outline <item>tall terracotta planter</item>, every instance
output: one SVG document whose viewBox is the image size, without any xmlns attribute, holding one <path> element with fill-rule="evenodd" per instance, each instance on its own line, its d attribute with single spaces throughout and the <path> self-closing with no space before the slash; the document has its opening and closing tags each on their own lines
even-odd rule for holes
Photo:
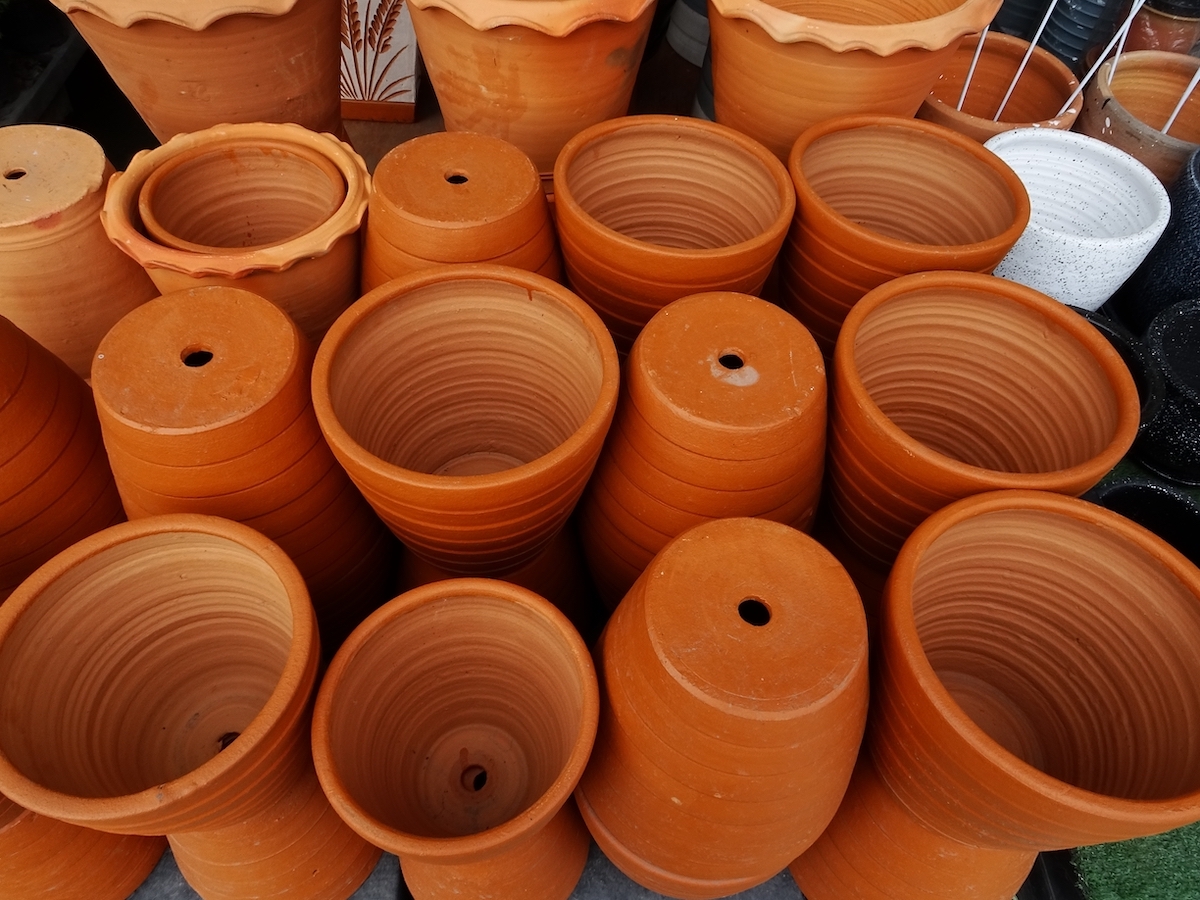
<svg viewBox="0 0 1200 900">
<path fill-rule="evenodd" d="M 81 541 L 42 567 L 0 609 L 0 700 L 6 712 L 0 733 L 0 790 L 27 808 L 64 821 L 118 834 L 167 834 L 184 878 L 207 900 L 230 900 L 291 894 L 322 900 L 346 900 L 371 872 L 379 854 L 347 828 L 324 800 L 312 764 L 308 729 L 319 654 L 313 611 L 298 571 L 277 546 L 246 526 L 213 517 L 176 515 L 121 524 Z"/>
<path fill-rule="evenodd" d="M 762 516 L 803 530 L 811 526 L 821 488 L 825 444 L 826 388 L 824 361 L 810 333 L 791 316 L 759 298 L 734 293 L 706 293 L 680 299 L 661 310 L 642 331 L 626 363 L 624 384 L 614 423 L 581 508 L 579 522 L 591 571 L 604 600 L 613 608 L 653 558 L 673 537 L 707 520 L 734 516 Z"/>
<path fill-rule="evenodd" d="M 863 756 L 842 808 L 816 844 L 790 867 L 805 896 L 817 900 L 854 896 L 866 900 L 1009 899 L 1040 850 L 1112 841 L 1164 831 L 1200 819 L 1200 747 L 1193 738 L 1200 711 L 1200 572 L 1165 542 L 1114 513 L 1077 499 L 1036 492 L 1004 491 L 968 498 L 941 511 L 916 529 L 895 563 L 886 593 L 880 654 Z"/>
<path fill-rule="evenodd" d="M 599 703 L 595 672 L 585 645 L 567 620 L 544 599 L 516 586 L 485 579 L 451 579 L 407 592 L 373 614 L 339 651 L 323 681 L 314 713 L 313 748 L 321 783 L 337 810 L 360 835 L 399 856 L 405 881 L 415 900 L 465 897 L 567 900 L 584 868 L 590 843 L 570 796 L 585 766 L 595 737 Z"/>
<path fill-rule="evenodd" d="M 339 318 L 318 350 L 313 372 L 313 399 L 319 423 L 335 455 L 382 519 L 415 554 L 449 573 L 500 575 L 515 571 L 538 555 L 565 522 L 590 477 L 616 406 L 618 371 L 616 351 L 601 321 L 579 298 L 560 285 L 534 273 L 502 266 L 458 265 L 427 270 L 387 283 L 367 294 Z"/>
<path fill-rule="evenodd" d="M 1029 197 L 1019 178 L 1005 163 L 971 139 L 935 124 L 889 117 L 863 116 L 830 120 L 811 127 L 794 143 L 788 164 L 797 195 L 796 214 L 782 254 L 781 289 L 783 305 L 811 330 L 823 352 L 831 354 L 846 313 L 870 290 L 900 275 L 921 271 L 957 269 L 987 273 L 997 265 L 1022 234 L 1030 217 Z"/>
<path fill-rule="evenodd" d="M 659 554 L 618 607 L 595 650 L 603 693 L 596 747 L 575 796 L 586 824 L 604 853 L 631 878 L 653 891 L 689 900 L 722 897 L 766 881 L 817 838 L 836 811 L 853 769 L 867 712 L 867 639 L 862 607 L 849 576 L 818 543 L 785 525 L 758 519 L 732 518 L 703 524 L 677 537 Z"/>
<path fill-rule="evenodd" d="M 317 131 L 341 133 L 339 20 L 341 7 L 337 0 L 190 0 L 185 4 L 152 0 L 143 4 L 126 0 L 52 0 L 73 22 L 158 139 L 164 142 L 178 134 L 202 130 L 221 123 L 293 122 Z"/>
<path fill-rule="evenodd" d="M 159 292 L 139 266 L 111 245 L 99 221 L 105 185 L 113 170 L 98 142 L 82 132 L 50 125 L 17 125 L 0 128 L 0 313 L 56 355 L 85 380 L 89 375 L 92 356 L 100 339 L 122 315 Z"/>
<path fill-rule="evenodd" d="M 346 143 L 295 125 L 257 123 L 219 126 L 178 137 L 157 148 L 136 154 L 126 171 L 112 178 L 100 219 L 111 240 L 139 263 L 163 293 L 211 284 L 238 287 L 266 297 L 289 314 L 314 345 L 337 317 L 359 294 L 359 229 L 367 208 L 371 181 L 364 162 Z"/>
</svg>

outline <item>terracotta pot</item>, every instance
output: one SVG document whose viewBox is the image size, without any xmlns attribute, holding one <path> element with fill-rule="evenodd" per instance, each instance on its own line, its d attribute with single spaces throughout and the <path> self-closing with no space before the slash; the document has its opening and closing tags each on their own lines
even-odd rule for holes
<svg viewBox="0 0 1200 900">
<path fill-rule="evenodd" d="M 448 131 L 473 131 L 501 137 L 526 152 L 542 174 L 550 172 L 563 145 L 575 134 L 598 122 L 626 114 L 655 6 L 652 0 L 568 0 L 535 6 L 521 0 L 495 0 L 467 3 L 456 0 L 413 0 L 409 4 L 415 34 Z"/>
<path fill-rule="evenodd" d="M 1176 53 L 1148 50 L 1122 54 L 1115 75 L 1110 76 L 1112 61 L 1104 63 L 1086 90 L 1084 110 L 1077 124 L 1076 130 L 1123 150 L 1144 164 L 1168 187 L 1175 181 L 1188 158 L 1200 145 L 1200 96 L 1193 92 L 1166 135 L 1161 131 L 1200 64 L 1200 59 Z"/>
<path fill-rule="evenodd" d="M 1200 39 L 1200 19 L 1194 16 L 1181 16 L 1162 11 L 1148 4 L 1135 15 L 1126 44 L 1126 50 L 1159 50 L 1186 55 Z"/>
<path fill-rule="evenodd" d="M 557 281 L 561 278 L 561 265 L 548 206 L 537 169 L 526 155 L 509 142 L 483 134 L 442 132 L 417 137 L 390 150 L 376 167 L 364 241 L 362 287 L 364 293 L 393 278 L 443 263 L 490 262 L 535 271 Z"/>
<path fill-rule="evenodd" d="M 812 539 L 784 525 L 759 519 L 733 518 L 703 524 L 680 535 L 661 552 L 619 606 L 595 650 L 603 697 L 597 743 L 575 796 L 584 819 L 602 851 L 631 878 L 651 890 L 689 900 L 722 897 L 768 880 L 818 836 L 838 808 L 857 755 L 867 708 L 867 640 L 862 608 L 850 579 L 833 557 Z"/>
<path fill-rule="evenodd" d="M 160 0 L 51 0 L 68 15 L 159 140 L 225 123 L 294 122 L 316 131 L 341 132 L 340 95 L 339 4 L 321 0 L 191 0 L 186 5 Z"/>
<path fill-rule="evenodd" d="M 139 266 L 111 245 L 97 217 L 104 199 L 104 185 L 113 170 L 98 142 L 84 133 L 63 127 L 44 125 L 17 125 L 0 128 L 0 313 L 56 355 L 85 380 L 89 375 L 92 355 L 100 339 L 120 317 L 159 292 Z"/>
<path fill-rule="evenodd" d="M 379 852 L 356 837 L 325 802 L 313 769 L 309 743 L 310 702 L 317 674 L 318 646 L 311 604 L 297 569 L 275 545 L 250 528 L 215 517 L 175 515 L 118 525 L 85 539 L 48 562 L 0 607 L 0 692 L 6 713 L 0 732 L 0 790 L 31 810 L 68 822 L 120 834 L 167 834 L 183 876 L 207 900 L 299 894 L 309 898 L 347 899 L 374 868 Z"/>
<path fill-rule="evenodd" d="M 313 748 L 321 783 L 338 812 L 361 836 L 399 856 L 405 881 L 415 900 L 462 897 L 567 899 L 583 871 L 590 841 L 570 798 L 587 761 L 595 737 L 599 703 L 595 672 L 586 648 L 569 622 L 543 598 L 513 585 L 485 579 L 453 579 L 409 591 L 374 613 L 338 652 L 323 681 L 314 714 Z"/>
<path fill-rule="evenodd" d="M 93 370 L 97 409 L 117 484 L 130 519 L 181 511 L 216 515 L 247 523 L 278 543 L 296 564 L 307 583 L 329 654 L 369 612 L 390 596 L 392 538 L 337 463 L 323 438 L 313 410 L 310 389 L 312 348 L 284 312 L 259 296 L 233 288 L 210 286 L 164 295 L 123 318 L 102 341 Z"/>
<path fill-rule="evenodd" d="M 1164 541 L 1115 514 L 1077 499 L 1035 492 L 1004 491 L 968 498 L 941 511 L 915 530 L 893 568 L 885 602 L 882 643 L 862 766 L 829 830 L 790 868 L 805 896 L 817 900 L 851 895 L 868 900 L 1010 898 L 1040 849 L 1073 847 L 1160 832 L 1200 819 L 1200 754 L 1193 725 L 1200 709 L 1200 572 Z"/>
<path fill-rule="evenodd" d="M 570 285 L 602 316 L 622 352 L 627 352 L 642 328 L 661 307 L 688 294 L 722 290 L 757 294 L 766 280 L 785 235 L 796 201 L 785 170 L 762 145 L 725 127 L 695 119 L 664 116 L 637 116 L 601 123 L 575 136 L 564 148 L 555 165 L 554 182 L 556 221 Z"/>
<path fill-rule="evenodd" d="M 887 117 L 865 116 L 831 120 L 810 128 L 796 142 L 788 163 L 797 194 L 796 214 L 782 255 L 781 290 L 783 305 L 810 329 L 825 354 L 831 354 L 846 313 L 870 290 L 902 274 L 931 270 L 956 269 L 988 273 L 997 265 L 1025 230 L 1030 214 L 1029 198 L 1019 178 L 1006 164 L 975 141 L 935 124 Z"/>
<path fill-rule="evenodd" d="M 1079 96 L 1062 115 L 1058 111 L 1079 85 L 1071 70 L 1041 47 L 1035 49 L 1002 111 L 1000 122 L 993 120 L 1029 47 L 1028 41 L 998 32 L 988 32 L 961 109 L 957 108 L 964 81 L 974 59 L 978 41 L 973 39 L 961 43 L 917 112 L 917 117 L 948 127 L 982 143 L 995 134 L 1018 127 L 1040 127 L 1070 130 L 1084 102 Z"/>
<path fill-rule="evenodd" d="M 965 34 L 976 33 L 989 23 L 1001 4 L 998 0 L 866 0 L 849 5 L 828 0 L 799 0 L 773 4 L 758 0 L 711 0 L 710 15 L 716 120 L 757 139 L 784 161 L 800 133 L 820 121 L 856 113 L 904 116 L 914 115 Z"/>
<path fill-rule="evenodd" d="M 136 154 L 126 171 L 112 178 L 100 219 L 111 240 L 139 263 L 163 293 L 211 284 L 238 287 L 266 297 L 290 315 L 309 339 L 317 344 L 331 323 L 359 295 L 359 228 L 368 205 L 371 181 L 363 161 L 347 144 L 292 124 L 227 125 L 179 136 L 160 147 Z"/>
<path fill-rule="evenodd" d="M 811 525 L 820 491 L 825 447 L 826 389 L 824 362 L 811 334 L 790 315 L 762 300 L 741 293 L 706 293 L 680 299 L 661 310 L 641 333 L 626 364 L 624 385 L 614 424 L 581 509 L 579 522 L 593 576 L 605 601 L 613 608 L 654 556 L 675 536 L 709 519 L 736 516 L 764 516 L 804 530 Z"/>
<path fill-rule="evenodd" d="M 616 406 L 618 367 L 615 349 L 600 319 L 572 292 L 536 274 L 501 266 L 456 265 L 427 270 L 388 283 L 367 294 L 339 318 L 318 351 L 313 373 L 313 399 L 319 423 L 335 455 L 382 519 L 414 553 L 450 573 L 501 575 L 517 570 L 537 556 L 566 521 L 594 467 Z"/>
</svg>

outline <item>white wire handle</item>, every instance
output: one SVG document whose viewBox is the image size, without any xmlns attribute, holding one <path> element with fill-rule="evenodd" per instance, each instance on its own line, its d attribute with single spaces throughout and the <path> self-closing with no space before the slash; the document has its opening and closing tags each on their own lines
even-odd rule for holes
<svg viewBox="0 0 1200 900">
<path fill-rule="evenodd" d="M 1182 110 L 1186 102 L 1200 81 L 1200 69 L 1199 67 L 1192 77 L 1185 91 L 1172 112 L 1162 130 L 1164 135 L 1169 131 L 1178 116 Z"/>
<path fill-rule="evenodd" d="M 1047 24 L 1059 0 L 1051 0 L 1049 5 L 1039 26 L 1031 40 L 1027 49 L 992 121 L 998 122 L 1002 113 L 1010 99 Z"/>
<path fill-rule="evenodd" d="M 977 44 L 956 106 L 956 110 L 961 111 L 963 106 L 990 28 L 990 22 L 982 31 Z"/>
<path fill-rule="evenodd" d="M 1123 36 L 1130 29 L 1134 15 L 1140 10 L 1140 5 L 1144 0 L 1135 3 L 1133 8 L 1121 27 L 1098 57 L 1096 61 L 1081 80 L 1079 84 L 1056 114 L 1060 116 L 1066 112 L 1074 101 L 1083 91 L 1091 79 Z"/>
</svg>

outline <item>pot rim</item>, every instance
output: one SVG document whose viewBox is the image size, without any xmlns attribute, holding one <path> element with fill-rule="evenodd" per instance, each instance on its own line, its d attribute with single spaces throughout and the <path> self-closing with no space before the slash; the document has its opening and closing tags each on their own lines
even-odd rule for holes
<svg viewBox="0 0 1200 900">
<path fill-rule="evenodd" d="M 88 13 L 121 28 L 127 28 L 137 22 L 148 20 L 161 21 L 195 31 L 203 30 L 219 19 L 240 14 L 279 16 L 289 13 L 299 0 L 189 0 L 185 3 L 170 3 L 152 0 L 49 0 L 64 13 L 80 11 Z"/>
<path fill-rule="evenodd" d="M 1117 113 L 1133 131 L 1135 125 L 1146 132 L 1146 137 L 1180 153 L 1189 154 L 1200 145 L 1163 132 L 1136 117 L 1115 95 L 1109 80 L 1112 64 L 1111 59 L 1103 63 L 1085 93 L 1101 98 L 1099 103 L 1106 114 L 1111 110 Z M 1116 77 L 1119 85 L 1122 73 L 1128 74 L 1129 68 L 1163 72 L 1172 69 L 1182 71 L 1190 77 L 1200 65 L 1200 59 L 1188 55 L 1158 50 L 1139 50 L 1123 53 L 1120 59 L 1121 63 Z"/>
<path fill-rule="evenodd" d="M 424 585 L 401 594 L 375 611 L 347 638 L 331 662 L 318 691 L 313 713 L 312 744 L 314 762 L 321 785 L 340 816 L 364 839 L 395 854 L 444 863 L 465 862 L 492 855 L 541 829 L 569 800 L 586 767 L 596 735 L 599 716 L 599 686 L 591 654 L 576 629 L 556 607 L 533 591 L 502 581 L 485 578 L 453 578 Z M 393 829 L 363 809 L 347 789 L 336 768 L 330 745 L 330 723 L 335 694 L 353 661 L 379 629 L 428 604 L 450 599 L 465 593 L 479 594 L 520 605 L 551 622 L 570 650 L 583 686 L 581 727 L 564 766 L 550 787 L 530 806 L 506 822 L 477 833 L 455 837 L 426 837 Z"/>
<path fill-rule="evenodd" d="M 484 31 L 507 25 L 521 26 L 555 37 L 563 37 L 593 22 L 612 21 L 626 23 L 637 20 L 656 0 L 487 0 L 408 0 L 410 7 L 418 10 L 441 9 L 452 14 L 477 31 Z"/>
</svg>

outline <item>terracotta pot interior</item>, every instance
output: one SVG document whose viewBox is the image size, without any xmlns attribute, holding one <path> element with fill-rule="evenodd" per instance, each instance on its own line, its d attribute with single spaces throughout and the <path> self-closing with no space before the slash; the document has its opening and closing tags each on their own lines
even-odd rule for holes
<svg viewBox="0 0 1200 900">
<path fill-rule="evenodd" d="M 598 401 L 603 380 L 603 359 L 592 332 L 574 311 L 546 293 L 498 280 L 477 279 L 430 283 L 390 300 L 363 318 L 346 338 L 331 364 L 329 386 L 332 409 L 353 440 L 374 456 L 407 470 L 434 475 L 480 475 L 504 471 L 532 461 L 560 446 L 584 424 Z"/>
<path fill-rule="evenodd" d="M 766 232 L 778 219 L 783 208 L 779 184 L 765 163 L 738 144 L 705 130 L 661 125 L 641 125 L 611 132 L 585 145 L 571 162 L 566 175 L 571 194 L 582 209 L 602 225 L 629 238 L 657 246 L 694 250 L 710 250 L 741 244 Z"/>
<path fill-rule="evenodd" d="M 793 14 L 823 21 L 857 25 L 887 25 L 920 21 L 947 13 L 963 4 L 963 0 L 859 0 L 852 4 L 831 0 L 764 0 L 769 5 Z"/>
<path fill-rule="evenodd" d="M 1165 62 L 1156 54 L 1150 58 L 1122 58 L 1110 83 L 1110 90 L 1117 101 L 1135 118 L 1160 132 L 1179 100 L 1183 95 L 1199 63 L 1189 57 L 1171 54 Z M 1191 143 L 1200 143 L 1200 92 L 1193 91 L 1172 126 L 1168 136 Z M 1097 77 L 1105 77 L 1106 72 L 1102 71 Z"/>
<path fill-rule="evenodd" d="M 1075 81 L 1070 71 L 1046 51 L 1034 51 L 1000 117 L 1000 122 L 1013 123 L 1041 122 L 1057 117 L 1060 108 L 1075 87 Z M 1015 39 L 1005 40 L 990 32 L 975 69 L 961 112 L 967 115 L 991 121 L 999 108 L 1029 44 Z M 952 108 L 956 107 L 977 46 L 977 39 L 969 38 L 962 42 L 931 91 L 932 97 Z"/>
<path fill-rule="evenodd" d="M 1195 738 L 1200 708 L 1200 603 L 1184 584 L 1149 553 L 1115 532 L 1047 510 L 1010 509 L 987 512 L 956 524 L 933 542 L 917 565 L 913 587 L 914 616 L 922 648 L 940 680 L 971 719 L 1002 746 L 1036 768 L 1066 783 L 1104 795 L 1129 799 L 1164 800 L 1200 789 L 1200 743 Z"/>
<path fill-rule="evenodd" d="M 801 169 L 812 190 L 832 209 L 863 228 L 895 240 L 934 246 L 952 246 L 974 244 L 994 239 L 1012 226 L 1018 207 L 1011 190 L 998 171 L 961 148 L 937 136 L 906 127 L 868 126 L 830 133 L 813 141 L 803 154 Z"/>
<path fill-rule="evenodd" d="M 331 763 L 353 801 L 388 828 L 419 837 L 444 838 L 473 834 L 498 826 L 524 811 L 548 791 L 565 768 L 582 729 L 585 688 L 579 664 L 559 630 L 536 611 L 500 597 L 465 594 L 438 599 L 406 611 L 379 628 L 354 655 L 331 700 L 329 726 Z"/>
<path fill-rule="evenodd" d="M 17 819 L 24 811 L 24 809 L 6 797 L 0 794 L 0 832 Z"/>
<path fill-rule="evenodd" d="M 0 749 L 27 778 L 51 790 L 78 797 L 105 798 L 133 794 L 180 778 L 214 757 L 251 723 L 275 688 L 285 667 L 292 635 L 291 606 L 281 579 L 265 561 L 242 545 L 221 537 L 194 533 L 166 533 L 139 537 L 98 552 L 46 586 L 0 648 L 0 701 L 6 713 L 0 724 Z"/>
<path fill-rule="evenodd" d="M 1009 473 L 1054 472 L 1084 463 L 1105 449 L 1115 436 L 1119 412 L 1117 396 L 1103 368 L 1075 337 L 1036 312 L 1010 299 L 967 289 L 931 288 L 896 297 L 872 311 L 859 328 L 854 347 L 854 361 L 865 390 L 888 418 L 913 439 L 943 455 L 975 467 Z"/>
</svg>

